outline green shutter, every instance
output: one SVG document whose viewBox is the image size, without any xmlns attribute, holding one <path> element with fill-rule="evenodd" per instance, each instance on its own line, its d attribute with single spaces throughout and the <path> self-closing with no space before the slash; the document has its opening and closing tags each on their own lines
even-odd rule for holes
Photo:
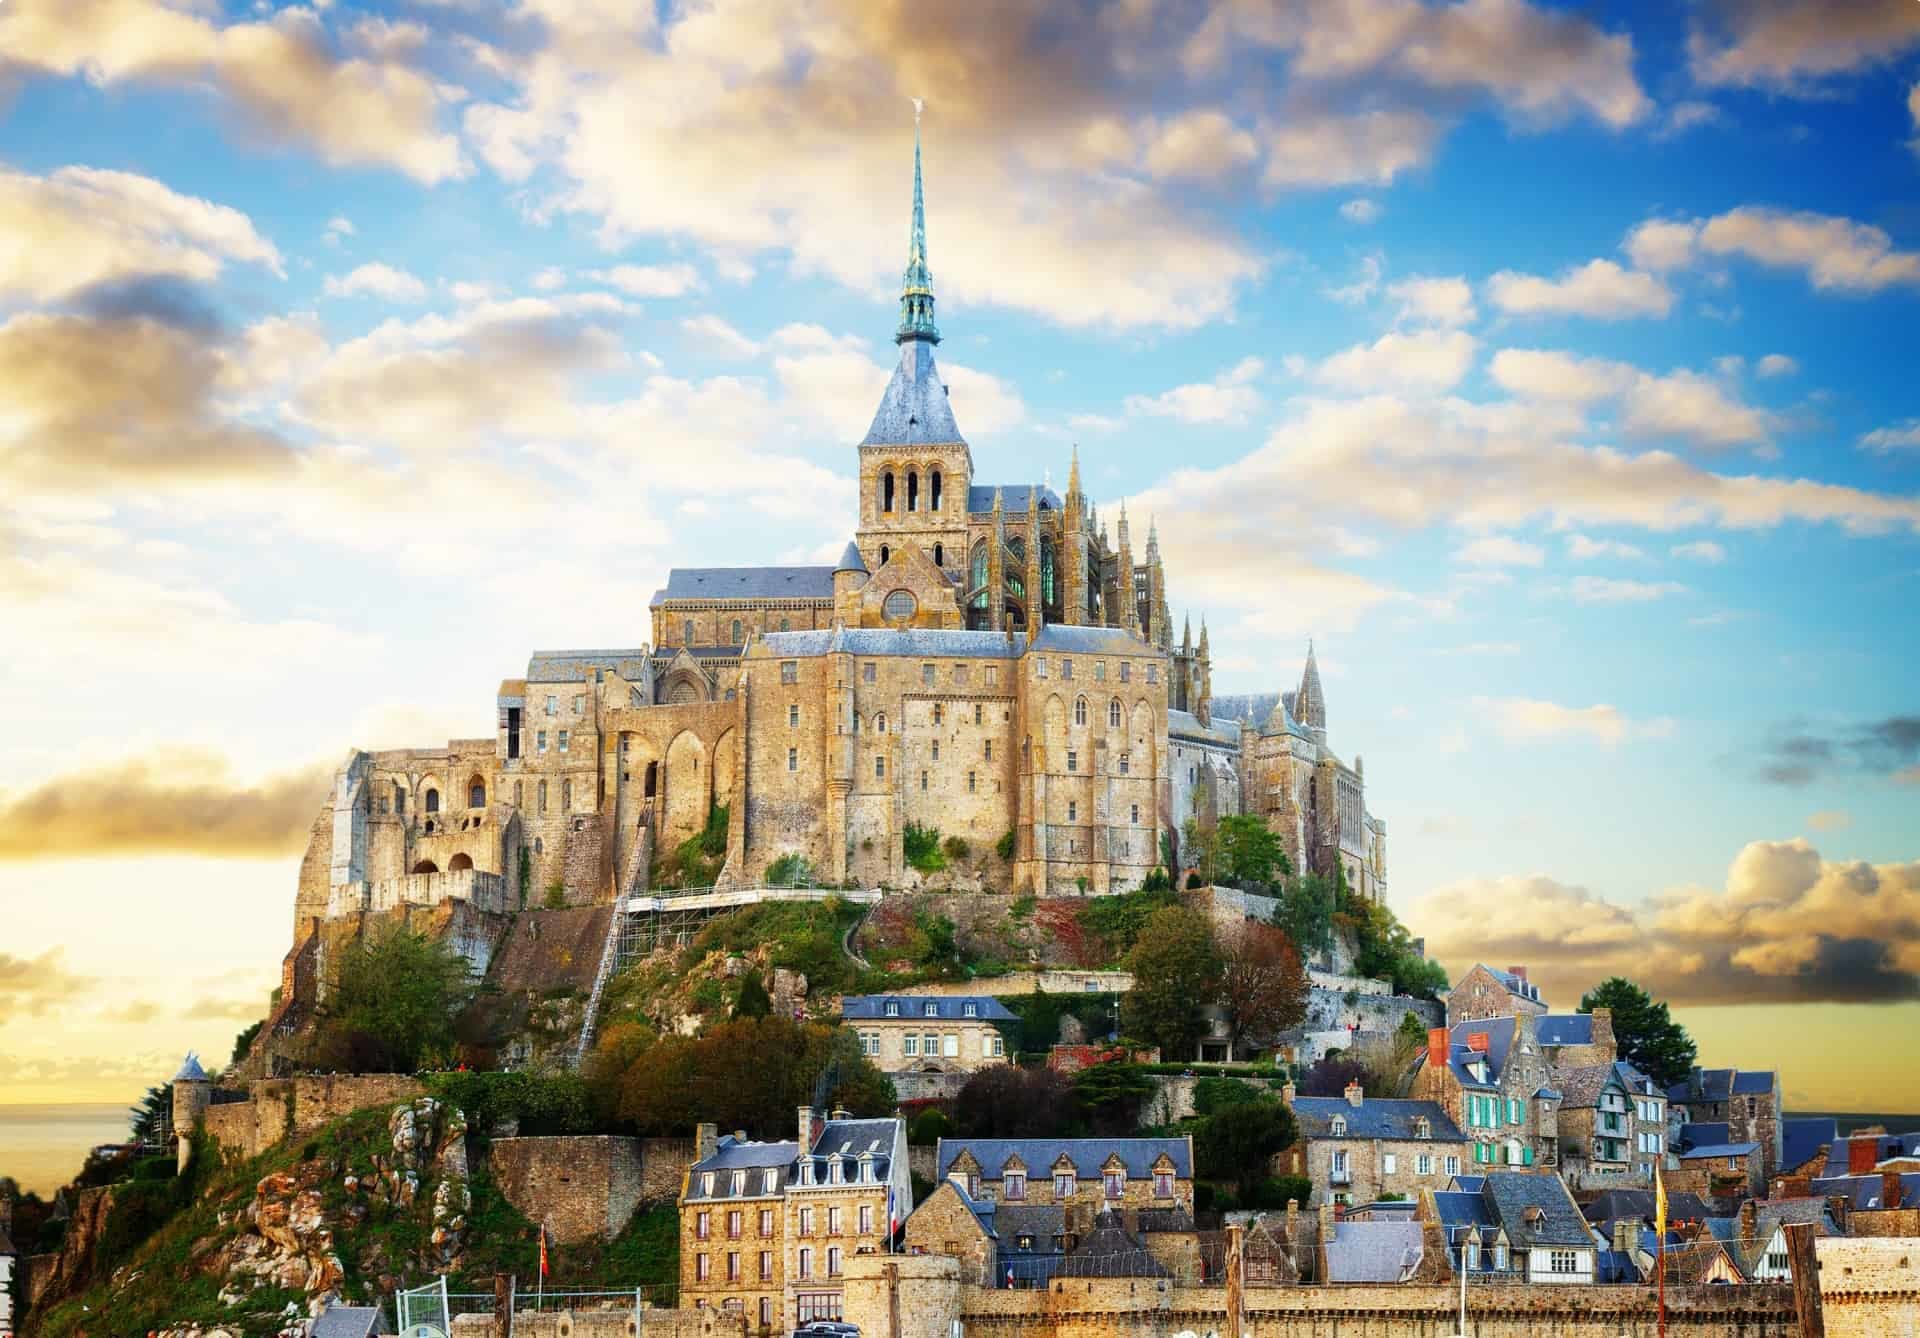
<svg viewBox="0 0 1920 1338">
<path fill-rule="evenodd" d="M 1534 1158 L 1532 1146 L 1529 1144 L 1523 1148 L 1523 1163 L 1528 1166 L 1532 1166 Z"/>
</svg>

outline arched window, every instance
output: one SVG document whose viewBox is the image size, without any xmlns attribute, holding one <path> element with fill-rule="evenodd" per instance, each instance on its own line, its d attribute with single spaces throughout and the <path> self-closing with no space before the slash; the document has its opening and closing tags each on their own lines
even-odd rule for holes
<svg viewBox="0 0 1920 1338">
<path fill-rule="evenodd" d="M 1056 557 L 1053 543 L 1043 541 L 1041 551 L 1041 592 L 1043 605 L 1051 609 L 1057 603 L 1056 586 Z"/>
<path fill-rule="evenodd" d="M 462 852 L 454 855 L 448 863 L 448 871 L 471 870 L 474 866 L 473 861 L 470 855 Z"/>
<path fill-rule="evenodd" d="M 935 468 L 930 475 L 930 510 L 939 511 L 942 505 L 942 472 Z"/>
<path fill-rule="evenodd" d="M 484 807 L 486 802 L 485 785 L 480 779 L 476 778 L 470 781 L 469 796 L 469 809 L 476 809 Z"/>
<path fill-rule="evenodd" d="M 988 580 L 989 568 L 989 556 L 985 541 L 974 544 L 970 557 L 969 588 L 983 593 Z"/>
<path fill-rule="evenodd" d="M 649 761 L 646 768 L 644 779 L 644 796 L 648 798 L 655 797 L 658 775 L 658 761 Z"/>
<path fill-rule="evenodd" d="M 875 732 L 883 734 L 887 732 L 887 720 L 886 715 L 882 712 L 875 715 L 874 720 L 874 728 Z"/>
<path fill-rule="evenodd" d="M 917 602 L 910 590 L 898 589 L 889 593 L 883 603 L 883 617 L 891 621 L 903 621 L 913 617 L 917 608 Z"/>
<path fill-rule="evenodd" d="M 740 619 L 733 619 L 731 625 L 731 644 L 737 646 L 743 644 L 743 626 Z"/>
<path fill-rule="evenodd" d="M 884 471 L 881 477 L 882 512 L 891 513 L 894 509 L 895 480 L 892 470 Z"/>
<path fill-rule="evenodd" d="M 890 546 L 882 544 L 879 551 L 880 557 L 880 563 L 882 566 L 886 565 L 890 558 Z"/>
<path fill-rule="evenodd" d="M 1108 723 L 1111 728 L 1117 728 L 1121 725 L 1122 717 L 1122 708 L 1117 698 L 1110 701 L 1108 716 Z"/>
<path fill-rule="evenodd" d="M 907 475 L 906 488 L 906 510 L 910 513 L 916 512 L 918 508 L 919 492 L 919 477 L 917 471 L 910 470 Z"/>
<path fill-rule="evenodd" d="M 543 779 L 537 785 L 537 812 L 543 815 L 547 812 L 548 800 L 548 783 Z"/>
<path fill-rule="evenodd" d="M 692 646 L 694 639 L 694 622 L 689 619 L 683 621 L 683 644 L 687 646 Z"/>
<path fill-rule="evenodd" d="M 1087 722 L 1087 706 L 1085 697 L 1076 698 L 1074 710 L 1074 725 L 1083 727 Z"/>
<path fill-rule="evenodd" d="M 394 788 L 393 798 L 394 812 L 398 815 L 404 815 L 406 811 L 407 793 L 402 785 L 395 783 Z"/>
<path fill-rule="evenodd" d="M 942 543 L 937 542 L 934 546 L 934 562 L 937 567 L 944 567 L 944 549 Z"/>
<path fill-rule="evenodd" d="M 513 803 L 516 808 L 523 807 L 524 802 L 523 787 L 523 781 L 516 780 L 514 783 L 513 796 Z"/>
<path fill-rule="evenodd" d="M 561 808 L 564 813 L 572 810 L 572 784 L 571 779 L 563 779 L 562 790 Z"/>
<path fill-rule="evenodd" d="M 430 788 L 425 791 L 424 804 L 426 813 L 438 813 L 440 807 L 438 789 Z"/>
<path fill-rule="evenodd" d="M 420 860 L 412 869 L 413 874 L 430 874 L 439 872 L 436 864 L 430 860 Z"/>
</svg>

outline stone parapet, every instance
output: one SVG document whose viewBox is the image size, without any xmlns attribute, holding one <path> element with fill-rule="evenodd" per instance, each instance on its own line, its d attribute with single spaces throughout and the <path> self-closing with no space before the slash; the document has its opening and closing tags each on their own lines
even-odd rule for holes
<svg viewBox="0 0 1920 1338">
<path fill-rule="evenodd" d="M 386 911 L 405 906 L 434 906 L 451 899 L 465 900 L 480 910 L 496 913 L 510 912 L 507 877 L 472 868 L 430 873 L 411 874 L 374 881 L 358 881 L 333 885 L 328 893 L 327 919 L 339 919 L 364 912 Z"/>
</svg>

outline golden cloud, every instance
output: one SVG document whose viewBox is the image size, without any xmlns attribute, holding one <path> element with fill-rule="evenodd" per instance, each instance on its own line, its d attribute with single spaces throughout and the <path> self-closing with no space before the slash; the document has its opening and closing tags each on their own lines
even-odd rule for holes
<svg viewBox="0 0 1920 1338">
<path fill-rule="evenodd" d="M 75 975 L 66 967 L 63 949 L 52 948 L 31 959 L 0 951 L 0 1024 L 25 1016 L 40 1016 L 87 993 L 96 984 L 91 978 Z"/>
</svg>

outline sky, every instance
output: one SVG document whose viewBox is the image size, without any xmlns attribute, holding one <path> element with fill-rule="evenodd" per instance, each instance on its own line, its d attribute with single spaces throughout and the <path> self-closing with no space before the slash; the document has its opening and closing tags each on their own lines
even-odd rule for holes
<svg viewBox="0 0 1920 1338">
<path fill-rule="evenodd" d="M 299 858 L 329 774 L 350 747 L 425 745 L 491 731 L 494 689 L 537 648 L 639 645 L 668 566 L 832 561 L 851 534 L 858 442 L 886 383 L 910 196 L 914 97 L 923 98 L 928 228 L 946 380 L 983 480 L 1061 483 L 1074 445 L 1101 515 L 1157 523 L 1175 614 L 1207 622 L 1219 693 L 1290 687 L 1314 638 L 1337 752 L 1366 761 L 1370 809 L 1388 822 L 1389 901 L 1447 967 L 1526 964 L 1558 1008 L 1614 972 L 1640 979 L 1698 1032 L 1706 1061 L 1776 1067 L 1801 1108 L 1920 1111 L 1920 617 L 1920 378 L 1920 5 L 1910 0 L 1710 0 L 1642 5 L 1505 0 L 1159 0 L 973 6 L 862 0 L 637 6 L 628 0 L 0 1 L 0 805 L 0 1101 L 119 1100 L 169 1075 L 188 1045 L 219 1061 L 279 978 Z"/>
</svg>

